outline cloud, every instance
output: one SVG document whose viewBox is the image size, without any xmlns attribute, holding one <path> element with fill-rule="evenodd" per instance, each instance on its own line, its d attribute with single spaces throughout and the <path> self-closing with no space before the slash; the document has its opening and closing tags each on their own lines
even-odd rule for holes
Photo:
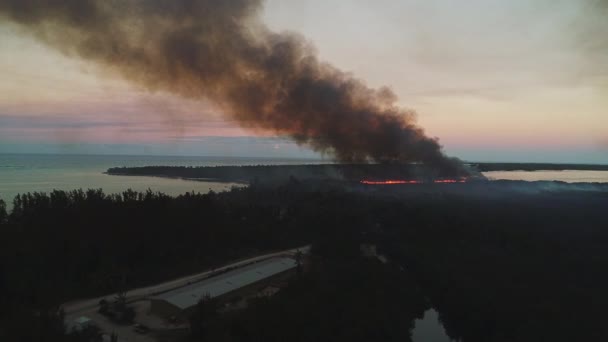
<svg viewBox="0 0 608 342">
<path fill-rule="evenodd" d="M 105 121 L 87 120 L 86 118 L 76 117 L 67 117 L 55 116 L 51 117 L 47 116 L 29 115 L 0 115 L 0 131 L 4 129 L 51 129 L 74 129 L 97 128 L 120 128 L 134 124 L 126 121 Z"/>
<path fill-rule="evenodd" d="M 234 136 L 236 137 L 228 136 L 175 136 L 170 138 L 176 141 L 189 141 L 194 142 L 217 143 L 232 143 L 249 144 L 247 143 L 266 144 L 271 145 L 283 143 L 291 143 L 291 139 L 288 137 L 276 137 L 278 136 L 270 137 L 244 136 Z"/>
</svg>

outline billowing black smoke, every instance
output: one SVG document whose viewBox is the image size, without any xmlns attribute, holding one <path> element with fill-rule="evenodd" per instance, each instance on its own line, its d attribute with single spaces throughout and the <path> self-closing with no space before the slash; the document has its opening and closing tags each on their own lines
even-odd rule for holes
<svg viewBox="0 0 608 342">
<path fill-rule="evenodd" d="M 421 162 L 445 172 L 460 170 L 460 163 L 445 156 L 436 138 L 429 138 L 415 122 L 414 113 L 396 106 L 396 96 L 388 89 L 371 89 L 362 81 L 328 64 L 319 61 L 311 44 L 297 34 L 270 32 L 259 18 L 263 0 L 0 0 L 0 18 L 18 23 L 37 38 L 71 56 L 78 56 L 96 63 L 147 89 L 167 91 L 187 98 L 207 99 L 218 105 L 222 111 L 246 127 L 267 130 L 292 137 L 297 143 L 310 145 L 315 150 L 334 155 L 338 160 L 346 162 L 379 162 L 386 163 Z"/>
</svg>

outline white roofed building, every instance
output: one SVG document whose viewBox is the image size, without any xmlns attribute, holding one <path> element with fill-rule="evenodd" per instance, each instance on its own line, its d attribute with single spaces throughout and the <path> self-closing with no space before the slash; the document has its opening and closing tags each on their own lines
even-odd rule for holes
<svg viewBox="0 0 608 342">
<path fill-rule="evenodd" d="M 283 257 L 285 258 L 274 258 L 259 262 L 206 279 L 200 282 L 167 292 L 151 298 L 151 312 L 161 317 L 184 317 L 195 308 L 198 302 L 208 296 L 215 299 L 226 300 L 245 292 L 254 292 L 259 286 L 259 290 L 264 289 L 270 281 L 274 280 L 297 268 L 297 264 L 294 259 Z"/>
</svg>

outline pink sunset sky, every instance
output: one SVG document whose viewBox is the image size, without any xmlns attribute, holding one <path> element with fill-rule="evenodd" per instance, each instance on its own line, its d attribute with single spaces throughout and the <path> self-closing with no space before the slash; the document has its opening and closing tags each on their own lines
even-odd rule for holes
<svg viewBox="0 0 608 342">
<path fill-rule="evenodd" d="M 608 163 L 608 26 L 603 13 L 590 10 L 589 1 L 526 1 L 438 1 L 359 1 L 319 0 L 291 1 L 271 0 L 266 3 L 264 17 L 269 27 L 276 31 L 289 30 L 301 33 L 314 43 L 321 58 L 367 82 L 370 87 L 388 86 L 398 95 L 401 106 L 417 111 L 418 122 L 429 135 L 438 137 L 448 153 L 467 160 L 579 162 Z M 25 35 L 16 26 L 0 22 L 0 153 L 66 152 L 60 146 L 75 146 L 78 153 L 132 153 L 207 155 L 256 153 L 262 156 L 316 157 L 315 153 L 268 132 L 247 130 L 227 119 L 210 103 L 186 100 L 164 93 L 150 93 L 135 87 L 118 77 L 107 76 L 86 61 L 68 58 Z M 260 146 L 252 153 L 251 144 Z"/>
</svg>

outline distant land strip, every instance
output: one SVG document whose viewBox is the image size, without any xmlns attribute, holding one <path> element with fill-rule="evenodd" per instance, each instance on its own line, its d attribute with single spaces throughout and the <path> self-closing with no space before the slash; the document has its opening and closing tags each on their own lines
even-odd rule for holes
<svg viewBox="0 0 608 342">
<path fill-rule="evenodd" d="M 499 171 L 563 171 L 567 170 L 588 171 L 608 171 L 608 165 L 592 164 L 563 164 L 541 163 L 470 163 L 469 165 L 480 172 Z"/>
<path fill-rule="evenodd" d="M 420 164 L 315 164 L 311 165 L 269 165 L 247 166 L 213 166 L 193 167 L 173 166 L 119 167 L 108 169 L 106 173 L 110 175 L 145 176 L 151 176 L 197 180 L 204 180 L 226 182 L 239 182 L 248 183 L 254 181 L 282 181 L 290 178 L 301 179 L 330 179 L 354 181 L 359 181 L 363 179 L 381 179 L 398 178 L 427 179 L 465 176 L 464 175 L 444 174 L 435 170 L 431 170 Z"/>
<path fill-rule="evenodd" d="M 427 179 L 461 176 L 457 175 L 438 174 L 419 164 L 314 164 L 312 165 L 267 165 L 245 166 L 205 166 L 197 167 L 175 166 L 116 167 L 108 169 L 106 173 L 110 175 L 137 176 L 147 176 L 221 182 L 248 183 L 255 181 L 282 181 L 290 178 L 301 179 L 336 179 L 352 181 L 359 181 L 363 179 Z M 469 163 L 468 165 L 474 177 L 482 177 L 480 172 L 497 171 L 581 170 L 600 171 L 608 171 L 608 165 L 578 164 L 517 163 Z"/>
</svg>

